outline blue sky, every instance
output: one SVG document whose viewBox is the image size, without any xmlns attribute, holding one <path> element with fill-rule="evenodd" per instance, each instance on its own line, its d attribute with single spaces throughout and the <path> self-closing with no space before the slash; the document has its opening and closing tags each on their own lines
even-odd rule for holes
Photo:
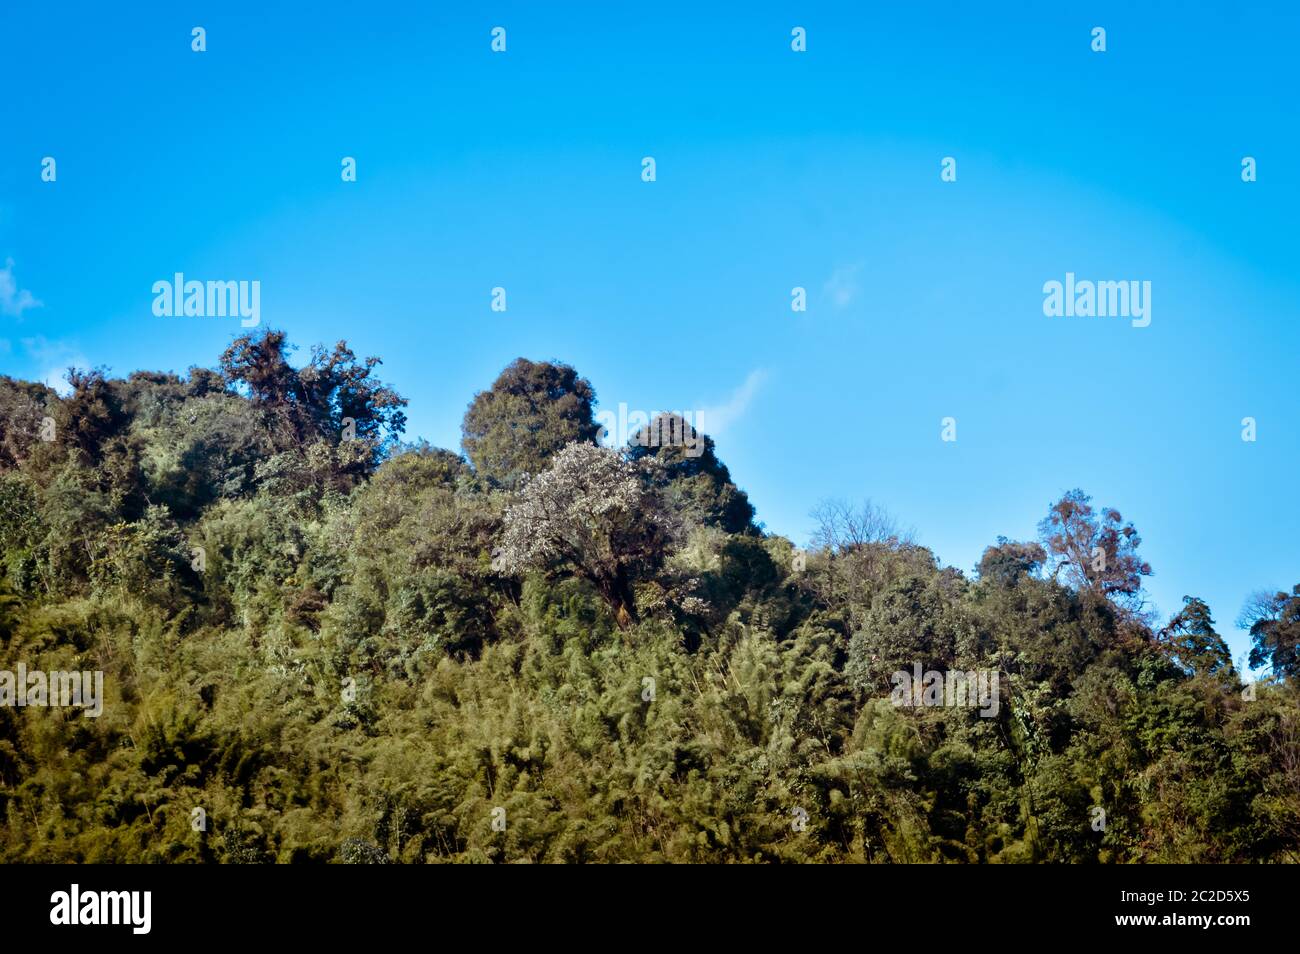
<svg viewBox="0 0 1300 954">
<path fill-rule="evenodd" d="M 237 318 L 154 318 L 151 284 L 172 277 L 260 280 L 262 319 L 302 346 L 346 338 L 359 353 L 382 356 L 384 376 L 410 399 L 408 436 L 456 447 L 465 404 L 515 356 L 568 361 L 595 384 L 602 408 L 704 409 L 720 453 L 770 529 L 806 542 L 811 508 L 823 497 L 871 498 L 891 510 L 946 562 L 968 571 L 997 535 L 1030 539 L 1050 502 L 1075 485 L 1136 523 L 1154 570 L 1149 593 L 1166 617 L 1191 593 L 1207 599 L 1236 656 L 1248 640 L 1231 625 L 1249 591 L 1300 583 L 1298 338 L 1300 151 L 1294 55 L 1300 15 L 1287 3 L 864 4 L 756 3 L 713 12 L 706 5 L 484 4 L 303 4 L 294 12 L 251 3 L 9 4 L 0 19 L 0 372 L 44 379 L 69 363 L 172 370 L 211 363 L 239 328 Z M 1151 281 L 1153 322 L 1043 316 L 1043 283 L 1069 272 L 1086 279 Z M 808 288 L 808 312 L 790 311 L 791 287 Z M 358 182 L 341 182 L 341 157 L 357 158 Z M 1241 157 L 1257 158 L 1258 182 L 1241 182 Z M 489 310 L 492 287 L 507 288 L 508 312 Z M 957 158 L 957 182 L 940 182 L 942 157 Z M 808 52 L 790 51 L 792 27 L 807 29 Z M 507 52 L 490 51 L 491 28 L 507 28 Z M 940 419 L 957 418 L 957 441 L 940 441 Z M 40 181 L 42 157 L 56 157 L 57 182 Z M 656 157 L 657 182 L 641 181 L 641 157 Z M 192 27 L 207 29 L 207 52 L 191 52 Z M 1107 29 L 1106 53 L 1090 50 L 1092 27 Z M 1244 416 L 1257 418 L 1258 441 L 1240 440 Z"/>
</svg>

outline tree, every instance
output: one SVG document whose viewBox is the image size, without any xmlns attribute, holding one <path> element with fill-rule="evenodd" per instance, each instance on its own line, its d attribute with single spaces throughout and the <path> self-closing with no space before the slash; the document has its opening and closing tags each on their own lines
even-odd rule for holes
<svg viewBox="0 0 1300 954">
<path fill-rule="evenodd" d="M 810 562 L 805 584 L 826 605 L 847 612 L 850 629 L 860 629 L 875 597 L 894 583 L 909 576 L 926 576 L 934 571 L 935 561 L 929 550 L 914 543 L 910 531 L 903 530 L 884 509 L 868 500 L 859 505 L 836 499 L 823 501 L 810 513 L 816 525 L 812 539 L 817 558 Z"/>
<path fill-rule="evenodd" d="M 1136 608 L 1140 601 L 1141 577 L 1152 573 L 1151 567 L 1136 554 L 1141 540 L 1131 522 L 1125 524 L 1119 511 L 1108 507 L 1098 519 L 1089 503 L 1091 498 L 1077 488 L 1068 492 L 1050 508 L 1048 516 L 1040 523 L 1039 529 L 1047 554 L 1056 560 L 1051 575 L 1056 580 L 1064 570 L 1066 581 L 1077 590 L 1103 596 L 1126 608 Z"/>
<path fill-rule="evenodd" d="M 39 446 L 41 428 L 52 407 L 58 402 L 57 393 L 43 384 L 22 381 L 0 375 L 0 471 L 17 467 L 29 457 L 34 446 Z"/>
<path fill-rule="evenodd" d="M 981 580 L 988 580 L 1000 586 L 1014 587 L 1022 578 L 1034 576 L 1046 561 L 1047 556 L 1043 548 L 1038 543 L 1009 541 L 1005 536 L 998 536 L 996 545 L 986 548 L 982 555 L 977 571 Z"/>
<path fill-rule="evenodd" d="M 1192 675 L 1225 673 L 1232 670 L 1231 656 L 1225 641 L 1215 630 L 1209 607 L 1199 598 L 1184 596 L 1184 607 L 1156 636 L 1179 666 Z"/>
<path fill-rule="evenodd" d="M 591 415 L 596 391 L 570 365 L 531 361 L 520 357 L 503 370 L 490 389 L 476 394 L 464 417 L 462 447 L 480 476 L 508 489 L 516 489 L 526 476 L 544 471 L 551 457 L 572 442 L 594 442 L 599 430 Z"/>
<path fill-rule="evenodd" d="M 129 421 L 129 416 L 120 395 L 106 376 L 104 367 L 86 371 L 70 368 L 67 376 L 73 392 L 59 404 L 57 433 L 61 442 L 77 455 L 84 465 L 93 466 L 101 461 L 104 449 L 111 439 L 124 431 Z"/>
<path fill-rule="evenodd" d="M 373 468 L 405 429 L 404 398 L 374 377 L 374 368 L 383 362 L 375 356 L 359 362 L 344 340 L 337 342 L 332 351 L 315 345 L 310 361 L 299 371 L 288 363 L 286 335 L 280 331 L 268 329 L 236 338 L 219 359 L 225 381 L 245 390 L 256 408 L 264 413 L 275 444 L 280 450 L 298 450 L 317 440 L 355 439 L 370 447 L 369 464 Z"/>
<path fill-rule="evenodd" d="M 962 604 L 953 580 L 937 575 L 929 579 L 917 576 L 903 578 L 886 589 L 875 601 L 862 626 L 851 638 L 845 672 L 854 688 L 866 694 L 888 693 L 890 674 L 899 671 L 909 671 L 919 662 L 923 670 L 961 668 L 978 659 L 984 647 L 985 637 L 977 621 Z"/>
<path fill-rule="evenodd" d="M 673 523 L 662 502 L 634 467 L 615 451 L 576 441 L 555 455 L 548 470 L 528 481 L 516 503 L 507 508 L 501 540 L 493 566 L 503 573 L 518 574 L 530 569 L 572 572 L 591 583 L 611 607 L 620 625 L 626 627 L 637 618 L 632 588 L 636 578 L 661 564 L 668 542 L 676 535 Z"/>
<path fill-rule="evenodd" d="M 717 458 L 713 439 L 698 431 L 678 415 L 661 414 L 630 438 L 626 454 L 633 463 L 652 458 L 660 465 L 652 471 L 656 485 L 661 488 L 666 502 L 676 513 L 696 523 L 718 527 L 728 533 L 757 532 L 753 525 L 754 509 L 745 493 L 732 480 L 728 468 Z"/>
<path fill-rule="evenodd" d="M 1255 609 L 1257 615 L 1249 629 L 1253 644 L 1249 657 L 1250 667 L 1256 668 L 1267 665 L 1278 675 L 1290 678 L 1300 677 L 1300 585 L 1295 585 L 1290 595 L 1283 592 L 1276 593 L 1270 602 Z"/>
<path fill-rule="evenodd" d="M 901 530 L 896 520 L 883 508 L 867 500 L 857 507 L 842 499 L 823 500 L 811 513 L 816 525 L 813 537 L 813 546 L 837 553 L 847 553 L 872 544 L 885 544 L 893 546 L 911 542 L 911 533 Z"/>
</svg>

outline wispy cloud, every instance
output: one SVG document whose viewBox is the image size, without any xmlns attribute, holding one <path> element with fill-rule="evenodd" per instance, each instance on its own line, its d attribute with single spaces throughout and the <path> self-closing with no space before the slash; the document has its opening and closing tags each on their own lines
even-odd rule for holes
<svg viewBox="0 0 1300 954">
<path fill-rule="evenodd" d="M 848 307 L 858 297 L 861 288 L 857 277 L 863 266 L 862 262 L 838 266 L 823 287 L 823 293 L 837 310 Z"/>
<path fill-rule="evenodd" d="M 762 369 L 755 369 L 749 373 L 746 379 L 728 398 L 723 404 L 702 408 L 703 429 L 711 436 L 716 437 L 743 416 L 767 377 L 767 372 Z"/>
<path fill-rule="evenodd" d="M 64 397 L 72 391 L 66 377 L 68 368 L 73 367 L 84 369 L 89 367 L 89 361 L 73 344 L 61 341 L 50 341 L 42 337 L 22 339 L 22 344 L 25 351 L 37 369 L 36 374 L 37 379 Z"/>
<path fill-rule="evenodd" d="M 29 290 L 19 288 L 14 273 L 14 262 L 13 258 L 7 258 L 4 268 L 0 268 L 0 314 L 19 318 L 26 309 L 41 307 L 43 303 L 34 297 Z"/>
</svg>

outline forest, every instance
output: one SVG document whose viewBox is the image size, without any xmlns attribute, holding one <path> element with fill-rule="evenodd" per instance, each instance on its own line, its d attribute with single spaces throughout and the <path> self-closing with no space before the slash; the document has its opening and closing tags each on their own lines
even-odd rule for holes
<svg viewBox="0 0 1300 954">
<path fill-rule="evenodd" d="M 976 568 L 950 568 L 871 500 L 821 502 L 806 547 L 766 531 L 709 438 L 681 420 L 658 420 L 621 448 L 604 446 L 593 385 L 565 363 L 517 359 L 467 405 L 459 451 L 405 442 L 405 399 L 343 341 L 297 357 L 282 331 L 262 329 L 235 337 L 213 367 L 176 373 L 69 371 L 69 391 L 0 376 L 0 670 L 103 673 L 99 714 L 73 706 L 0 704 L 0 860 L 7 862 L 286 863 L 842 862 L 857 863 L 1286 863 L 1300 861 L 1300 588 L 1252 595 L 1237 621 L 1251 633 L 1250 657 L 1234 664 L 1209 605 L 1190 593 L 1172 619 L 1156 619 L 1142 591 L 1147 565 L 1136 526 L 1078 489 L 1045 502 L 1037 540 L 991 540 Z M 895 673 L 991 673 L 995 705 L 898 705 Z"/>
</svg>

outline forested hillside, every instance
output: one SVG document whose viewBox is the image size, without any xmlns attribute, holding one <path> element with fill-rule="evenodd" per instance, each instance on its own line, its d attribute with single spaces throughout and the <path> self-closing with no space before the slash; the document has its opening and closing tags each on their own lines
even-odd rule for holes
<svg viewBox="0 0 1300 954">
<path fill-rule="evenodd" d="M 1244 612 L 1263 680 L 1244 683 L 1206 605 L 1192 594 L 1170 622 L 1145 612 L 1141 581 L 1149 572 L 1134 525 L 1076 490 L 1045 506 L 1038 541 L 992 540 L 977 568 L 948 568 L 871 504 L 825 502 L 817 512 L 818 536 L 804 554 L 764 529 L 712 443 L 639 442 L 619 452 L 598 446 L 594 387 L 569 366 L 518 360 L 469 404 L 462 451 L 403 444 L 405 401 L 342 342 L 295 367 L 281 332 L 238 337 L 213 368 L 173 373 L 73 373 L 66 398 L 39 384 L 0 377 L 0 670 L 103 670 L 104 711 L 96 718 L 76 708 L 0 706 L 0 861 L 413 862 L 826 861 L 887 862 L 1298 862 L 1300 857 L 1300 593 L 1260 593 Z M 996 673 L 997 714 L 962 705 L 897 706 L 891 674 L 915 669 Z"/>
</svg>

